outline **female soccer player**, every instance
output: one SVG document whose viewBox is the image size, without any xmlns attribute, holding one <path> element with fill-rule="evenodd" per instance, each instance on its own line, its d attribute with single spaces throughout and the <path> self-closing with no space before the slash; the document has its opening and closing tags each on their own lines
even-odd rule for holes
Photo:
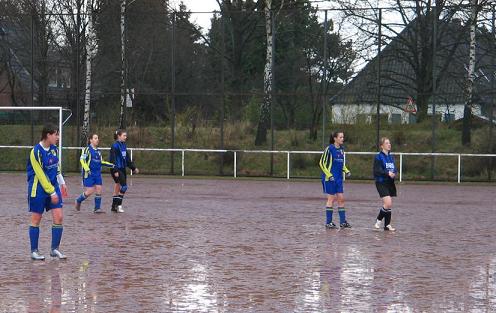
<svg viewBox="0 0 496 313">
<path fill-rule="evenodd" d="M 351 225 L 347 222 L 345 213 L 343 187 L 343 172 L 348 178 L 352 175 L 344 163 L 344 150 L 343 146 L 344 138 L 344 133 L 341 131 L 336 131 L 331 135 L 330 144 L 324 151 L 321 157 L 319 164 L 322 171 L 322 179 L 323 191 L 327 194 L 326 217 L 326 227 L 333 229 L 338 227 L 332 222 L 333 210 L 333 204 L 337 199 L 340 222 L 340 228 L 351 228 Z"/>
<path fill-rule="evenodd" d="M 82 152 L 80 160 L 82 167 L 83 184 L 86 189 L 76 200 L 75 205 L 76 210 L 80 211 L 81 203 L 89 197 L 96 191 L 94 213 L 101 213 L 102 178 L 101 173 L 102 166 L 114 168 L 114 164 L 104 161 L 100 151 L 98 148 L 99 142 L 99 138 L 97 134 L 91 134 L 88 141 L 88 145 Z"/>
<path fill-rule="evenodd" d="M 131 159 L 126 146 L 127 134 L 126 130 L 118 129 L 114 135 L 114 139 L 116 140 L 112 146 L 110 152 L 110 157 L 109 159 L 111 163 L 115 164 L 115 167 L 110 171 L 115 183 L 111 212 L 123 213 L 122 203 L 123 201 L 124 195 L 128 188 L 126 180 L 126 167 L 129 167 L 133 173 L 139 173 L 139 169 L 135 167 L 135 166 Z"/>
<path fill-rule="evenodd" d="M 29 227 L 29 234 L 31 249 L 31 258 L 34 260 L 43 260 L 46 258 L 38 251 L 39 227 L 44 211 L 51 211 L 53 220 L 52 229 L 52 236 L 50 256 L 65 260 L 66 256 L 58 249 L 60 244 L 63 231 L 62 220 L 63 222 L 63 214 L 62 210 L 63 204 L 61 189 L 66 189 L 65 182 L 61 174 L 58 154 L 58 150 L 56 145 L 59 139 L 59 133 L 56 127 L 50 125 L 43 128 L 41 136 L 41 141 L 37 144 L 31 150 L 27 165 L 28 197 L 29 210 L 31 213 L 31 223 Z"/>
<path fill-rule="evenodd" d="M 396 197 L 397 193 L 394 181 L 397 171 L 393 157 L 390 153 L 391 149 L 391 144 L 389 138 L 383 137 L 380 141 L 380 145 L 381 151 L 375 156 L 373 171 L 377 190 L 383 202 L 383 207 L 381 208 L 374 226 L 376 229 L 380 229 L 382 219 L 385 218 L 384 229 L 386 231 L 395 231 L 391 224 L 391 217 L 392 197 Z"/>
</svg>

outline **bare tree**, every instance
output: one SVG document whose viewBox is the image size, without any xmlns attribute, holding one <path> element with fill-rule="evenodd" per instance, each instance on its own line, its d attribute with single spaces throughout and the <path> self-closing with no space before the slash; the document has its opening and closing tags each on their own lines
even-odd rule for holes
<svg viewBox="0 0 496 313">
<path fill-rule="evenodd" d="M 381 6 L 389 6 L 387 12 L 397 17 L 393 20 L 379 20 L 379 10 L 374 6 L 378 3 L 367 0 L 339 0 L 340 7 L 344 10 L 344 16 L 348 21 L 352 21 L 354 25 L 365 38 L 363 46 L 365 52 L 369 52 L 371 46 L 376 45 L 370 38 L 377 38 L 377 26 L 381 23 L 383 31 L 381 40 L 386 44 L 394 42 L 394 46 L 388 46 L 387 54 L 385 47 L 381 56 L 384 60 L 389 57 L 405 65 L 400 67 L 386 69 L 381 72 L 382 80 L 389 90 L 400 90 L 404 93 L 411 93 L 417 104 L 417 120 L 421 121 L 427 118 L 429 102 L 433 94 L 437 92 L 445 78 L 447 70 L 452 63 L 453 57 L 458 50 L 467 29 L 467 25 L 458 25 L 458 18 L 464 7 L 464 0 L 408 0 L 380 1 Z M 389 98 L 398 101 L 394 94 L 384 94 L 383 99 Z"/>
<path fill-rule="evenodd" d="M 97 51 L 96 33 L 94 27 L 93 19 L 94 13 L 94 5 L 93 0 L 87 0 L 86 7 L 86 16 L 87 20 L 86 33 L 86 68 L 85 91 L 85 98 L 83 120 L 82 134 L 82 138 L 85 142 L 88 138 L 90 125 L 91 93 L 92 79 L 92 63 Z"/>
</svg>

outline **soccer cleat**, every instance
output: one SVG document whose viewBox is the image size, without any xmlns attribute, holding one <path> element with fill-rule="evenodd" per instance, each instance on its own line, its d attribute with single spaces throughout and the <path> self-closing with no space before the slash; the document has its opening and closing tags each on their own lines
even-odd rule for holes
<svg viewBox="0 0 496 313">
<path fill-rule="evenodd" d="M 56 257 L 60 259 L 65 259 L 67 258 L 62 252 L 57 249 L 53 249 L 50 254 L 51 257 Z"/>
<path fill-rule="evenodd" d="M 111 209 L 111 211 L 116 213 L 117 211 L 117 207 L 116 206 L 112 206 Z"/>
<path fill-rule="evenodd" d="M 118 205 L 120 206 L 117 206 L 117 213 L 124 213 L 124 211 L 122 207 L 122 205 Z"/>
<path fill-rule="evenodd" d="M 386 231 L 395 231 L 396 229 L 392 227 L 392 225 L 390 224 L 384 227 L 385 232 Z"/>
<path fill-rule="evenodd" d="M 381 227 L 381 223 L 382 221 L 377 219 L 375 225 L 374 223 L 374 228 L 376 229 L 380 229 Z"/>
<path fill-rule="evenodd" d="M 76 199 L 75 203 L 75 207 L 76 211 L 80 211 L 81 207 L 81 203 L 79 203 Z"/>
<path fill-rule="evenodd" d="M 325 227 L 329 229 L 337 229 L 337 226 L 332 222 L 325 225 Z"/>
<path fill-rule="evenodd" d="M 45 257 L 37 250 L 31 252 L 31 259 L 34 260 L 45 260 Z"/>
<path fill-rule="evenodd" d="M 345 222 L 340 224 L 340 228 L 350 228 L 352 227 L 346 220 Z"/>
<path fill-rule="evenodd" d="M 93 212 L 97 214 L 102 213 L 106 213 L 100 208 L 95 208 L 94 207 Z"/>
</svg>

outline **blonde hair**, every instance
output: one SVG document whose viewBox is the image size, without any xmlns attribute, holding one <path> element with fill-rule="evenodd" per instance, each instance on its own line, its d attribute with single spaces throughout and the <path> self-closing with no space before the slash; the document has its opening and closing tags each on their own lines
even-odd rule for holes
<svg viewBox="0 0 496 313">
<path fill-rule="evenodd" d="M 381 137 L 380 141 L 379 142 L 381 147 L 383 146 L 386 140 L 390 140 L 389 141 L 391 140 L 387 137 Z"/>
</svg>

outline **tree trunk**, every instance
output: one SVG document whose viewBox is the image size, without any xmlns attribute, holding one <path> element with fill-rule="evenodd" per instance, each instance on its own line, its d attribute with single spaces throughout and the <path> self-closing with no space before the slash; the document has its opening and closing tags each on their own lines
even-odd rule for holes
<svg viewBox="0 0 496 313">
<path fill-rule="evenodd" d="M 267 131 L 269 126 L 270 114 L 270 109 L 272 104 L 273 72 L 272 74 L 273 66 L 273 35 L 272 23 L 273 15 L 271 9 L 272 0 L 266 0 L 265 15 L 266 37 L 267 44 L 266 47 L 266 60 L 264 72 L 264 98 L 260 107 L 258 127 L 256 136 L 255 145 L 261 145 L 267 142 Z"/>
<path fill-rule="evenodd" d="M 92 61 L 95 56 L 97 51 L 95 30 L 93 26 L 93 0 L 87 0 L 87 13 L 88 21 L 87 25 L 86 52 L 86 75 L 84 113 L 83 117 L 82 136 L 82 141 L 86 142 L 88 139 L 90 124 L 90 113 L 91 95 L 92 73 Z"/>
<path fill-rule="evenodd" d="M 126 68 L 125 59 L 125 41 L 126 25 L 125 21 L 126 5 L 126 0 L 121 0 L 120 22 L 121 40 L 121 71 L 120 94 L 120 107 L 119 128 L 125 128 L 125 119 L 126 97 L 126 92 L 125 79 L 126 71 L 125 66 Z"/>
<path fill-rule="evenodd" d="M 473 91 L 475 76 L 476 50 L 476 31 L 477 15 L 478 11 L 477 7 L 478 3 L 478 0 L 471 0 L 471 12 L 469 21 L 470 25 L 470 40 L 469 53 L 468 74 L 465 92 L 465 102 L 462 132 L 462 136 L 461 140 L 463 145 L 470 145 L 471 141 L 471 123 L 472 117 L 473 95 Z"/>
</svg>

